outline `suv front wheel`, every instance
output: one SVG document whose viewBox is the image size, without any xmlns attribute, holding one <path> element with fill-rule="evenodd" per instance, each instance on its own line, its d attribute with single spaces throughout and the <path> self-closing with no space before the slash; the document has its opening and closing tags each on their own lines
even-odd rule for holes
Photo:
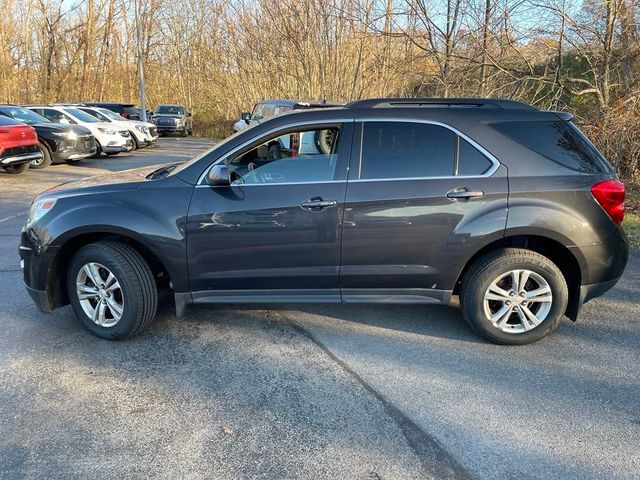
<svg viewBox="0 0 640 480">
<path fill-rule="evenodd" d="M 76 315 L 87 329 L 99 337 L 114 340 L 126 338 L 145 328 L 154 318 L 157 306 L 157 289 L 152 272 L 145 260 L 137 251 L 124 243 L 113 241 L 104 241 L 83 246 L 72 259 L 67 275 L 67 290 L 70 301 Z"/>
<path fill-rule="evenodd" d="M 511 248 L 506 248 L 486 254 L 473 264 L 466 275 L 461 288 L 461 309 L 466 320 L 476 332 L 495 343 L 510 345 L 521 345 L 535 342 L 553 331 L 564 314 L 568 299 L 568 291 L 565 279 L 558 267 L 546 257 L 530 250 Z"/>
</svg>

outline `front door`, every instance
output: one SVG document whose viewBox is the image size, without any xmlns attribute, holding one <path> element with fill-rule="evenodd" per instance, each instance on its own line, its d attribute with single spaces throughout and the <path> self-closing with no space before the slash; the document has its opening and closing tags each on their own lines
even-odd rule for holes
<svg viewBox="0 0 640 480">
<path fill-rule="evenodd" d="M 199 185 L 195 188 L 188 216 L 188 264 L 191 290 L 195 302 L 231 302 L 241 296 L 243 301 L 339 301 L 339 274 L 341 231 L 348 162 L 351 147 L 352 123 L 305 127 L 281 131 L 260 139 L 219 162 L 229 165 L 232 181 L 230 186 Z"/>
<path fill-rule="evenodd" d="M 447 302 L 461 268 L 474 250 L 493 235 L 501 235 L 506 223 L 508 188 L 506 170 L 474 141 L 443 125 L 425 122 L 369 121 L 358 125 L 362 145 L 354 145 L 354 153 L 345 203 L 341 276 L 342 295 L 345 302 L 360 301 L 408 302 Z"/>
</svg>

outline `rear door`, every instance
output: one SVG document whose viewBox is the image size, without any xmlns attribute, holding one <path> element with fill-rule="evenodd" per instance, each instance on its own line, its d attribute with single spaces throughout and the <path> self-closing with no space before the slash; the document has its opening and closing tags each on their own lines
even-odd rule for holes
<svg viewBox="0 0 640 480">
<path fill-rule="evenodd" d="M 346 195 L 342 245 L 341 284 L 343 301 L 428 302 L 446 302 L 463 265 L 483 243 L 501 236 L 506 222 L 508 189 L 506 168 L 475 142 L 446 125 L 433 122 L 377 120 L 358 124 L 356 135 L 361 140 L 354 146 Z"/>
</svg>

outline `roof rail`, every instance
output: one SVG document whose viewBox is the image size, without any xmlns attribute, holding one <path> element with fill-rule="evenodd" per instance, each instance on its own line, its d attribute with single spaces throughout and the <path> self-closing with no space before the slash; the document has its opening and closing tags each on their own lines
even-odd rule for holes
<svg viewBox="0 0 640 480">
<path fill-rule="evenodd" d="M 502 99 L 480 98 L 375 98 L 352 102 L 346 105 L 346 108 L 371 108 L 382 107 L 405 106 L 445 107 L 496 108 L 496 109 L 527 110 L 539 110 L 528 104 L 519 101 Z"/>
</svg>

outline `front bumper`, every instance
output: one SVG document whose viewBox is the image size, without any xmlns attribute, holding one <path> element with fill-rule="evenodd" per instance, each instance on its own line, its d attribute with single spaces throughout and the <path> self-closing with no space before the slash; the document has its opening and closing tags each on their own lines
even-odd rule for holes
<svg viewBox="0 0 640 480">
<path fill-rule="evenodd" d="M 97 148 L 94 146 L 92 149 L 86 150 L 80 152 L 71 150 L 70 151 L 56 152 L 52 154 L 54 160 L 61 161 L 78 160 L 90 157 L 96 154 Z"/>
<path fill-rule="evenodd" d="M 172 134 L 183 133 L 187 131 L 187 127 L 185 126 L 169 125 L 158 125 L 157 128 L 158 134 Z"/>
<path fill-rule="evenodd" d="M 73 139 L 63 138 L 57 140 L 54 145 L 50 145 L 52 152 L 52 160 L 57 163 L 72 160 L 77 160 L 90 157 L 96 154 L 97 150 L 95 139 L 93 135 L 83 135 Z"/>
<path fill-rule="evenodd" d="M 53 310 L 52 304 L 49 299 L 48 295 L 46 291 L 38 290 L 32 288 L 25 284 L 25 288 L 26 288 L 34 303 L 39 310 L 44 313 L 51 313 Z"/>
<path fill-rule="evenodd" d="M 38 309 L 43 312 L 47 313 L 66 303 L 63 299 L 55 297 L 60 294 L 48 290 L 47 285 L 50 284 L 52 279 L 49 275 L 56 275 L 57 269 L 54 263 L 58 249 L 57 247 L 49 247 L 45 249 L 39 248 L 37 242 L 30 239 L 27 232 L 23 232 L 21 238 L 21 243 L 19 247 L 19 254 L 21 261 L 21 266 L 23 273 L 23 280 L 26 288 Z"/>
<path fill-rule="evenodd" d="M 133 149 L 133 139 L 129 138 L 123 143 L 111 143 L 101 147 L 104 153 L 113 153 L 128 152 Z"/>
</svg>

